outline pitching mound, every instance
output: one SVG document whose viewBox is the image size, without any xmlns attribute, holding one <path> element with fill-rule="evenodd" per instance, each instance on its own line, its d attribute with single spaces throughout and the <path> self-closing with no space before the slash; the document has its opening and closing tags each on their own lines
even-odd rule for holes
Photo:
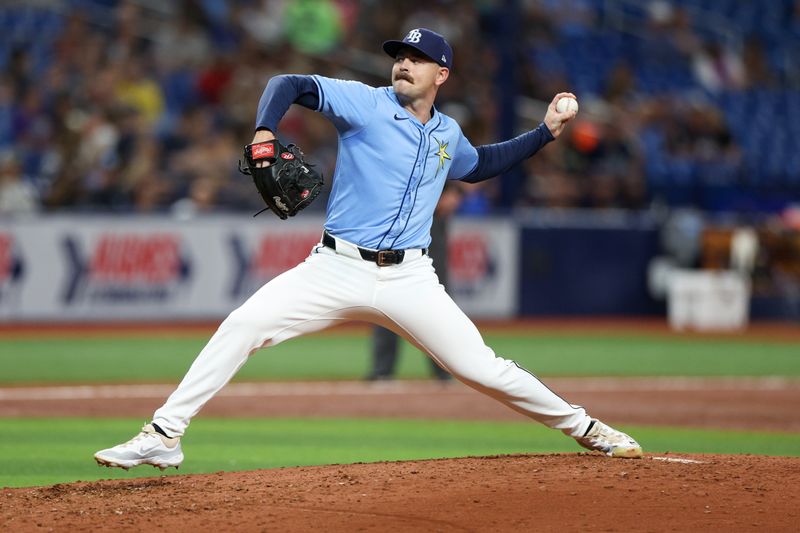
<svg viewBox="0 0 800 533">
<path fill-rule="evenodd" d="M 279 469 L 259 471 L 66 484 L 40 488 L 4 489 L 0 498 L 0 529 L 7 531 L 61 530 L 278 531 L 493 531 L 795 531 L 800 519 L 800 459 L 751 456 L 696 455 L 662 456 L 650 455 L 641 460 L 610 459 L 594 454 L 564 454 L 560 455 L 526 455 Z"/>
</svg>

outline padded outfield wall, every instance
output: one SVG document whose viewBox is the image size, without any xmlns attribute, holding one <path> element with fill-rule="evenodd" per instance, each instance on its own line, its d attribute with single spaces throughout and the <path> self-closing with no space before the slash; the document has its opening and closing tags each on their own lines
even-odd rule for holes
<svg viewBox="0 0 800 533">
<path fill-rule="evenodd" d="M 0 323 L 47 321 L 90 321 L 220 320 L 268 280 L 302 261 L 319 241 L 323 219 L 310 213 L 284 222 L 265 216 L 255 218 L 242 214 L 216 215 L 184 220 L 167 216 L 57 215 L 0 220 Z M 450 223 L 450 292 L 463 310 L 476 319 L 503 319 L 523 317 L 603 317 L 666 316 L 666 302 L 651 297 L 647 272 L 653 258 L 661 254 L 662 228 L 650 213 L 541 210 L 522 210 L 511 217 L 457 218 Z M 800 316 L 800 300 L 795 285 L 783 284 L 754 295 L 750 303 L 751 319 L 797 320 Z"/>
</svg>

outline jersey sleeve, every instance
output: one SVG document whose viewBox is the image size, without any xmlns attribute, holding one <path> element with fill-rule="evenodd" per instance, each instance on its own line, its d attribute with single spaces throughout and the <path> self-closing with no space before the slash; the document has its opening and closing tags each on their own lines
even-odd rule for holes
<svg viewBox="0 0 800 533">
<path fill-rule="evenodd" d="M 472 183 L 477 183 L 506 172 L 522 161 L 534 155 L 548 143 L 555 139 L 546 124 L 541 123 L 537 128 L 507 141 L 488 145 L 484 145 L 476 147 L 478 158 L 477 165 L 467 175 L 460 178 L 463 182 Z"/>
<path fill-rule="evenodd" d="M 354 134 L 367 125 L 371 117 L 375 115 L 377 104 L 376 90 L 372 87 L 356 81 L 340 80 L 316 75 L 312 77 L 319 89 L 319 105 L 316 111 L 320 112 L 329 119 L 343 136 Z"/>
<path fill-rule="evenodd" d="M 478 165 L 478 154 L 476 148 L 472 146 L 468 139 L 464 135 L 460 128 L 458 128 L 459 135 L 457 141 L 454 152 L 451 155 L 452 159 L 452 163 L 449 169 L 448 175 L 448 179 L 460 180 L 471 172 Z"/>
</svg>

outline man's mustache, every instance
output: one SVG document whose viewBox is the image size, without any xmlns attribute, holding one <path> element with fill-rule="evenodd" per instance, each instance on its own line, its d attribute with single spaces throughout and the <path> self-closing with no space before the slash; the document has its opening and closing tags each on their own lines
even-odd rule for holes
<svg viewBox="0 0 800 533">
<path fill-rule="evenodd" d="M 398 72 L 395 77 L 395 81 L 400 80 L 402 80 L 401 79 L 413 84 L 414 82 L 412 77 L 407 73 L 403 72 Z"/>
</svg>

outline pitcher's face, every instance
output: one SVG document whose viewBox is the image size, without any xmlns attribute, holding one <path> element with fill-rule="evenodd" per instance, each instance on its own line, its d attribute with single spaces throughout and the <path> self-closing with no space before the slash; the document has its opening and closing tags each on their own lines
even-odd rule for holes
<svg viewBox="0 0 800 533">
<path fill-rule="evenodd" d="M 396 94 L 404 99 L 415 100 L 424 96 L 431 91 L 436 91 L 440 85 L 445 82 L 449 74 L 449 69 L 440 66 L 429 58 L 412 48 L 406 47 L 400 49 L 397 54 L 392 69 L 392 84 Z"/>
</svg>

